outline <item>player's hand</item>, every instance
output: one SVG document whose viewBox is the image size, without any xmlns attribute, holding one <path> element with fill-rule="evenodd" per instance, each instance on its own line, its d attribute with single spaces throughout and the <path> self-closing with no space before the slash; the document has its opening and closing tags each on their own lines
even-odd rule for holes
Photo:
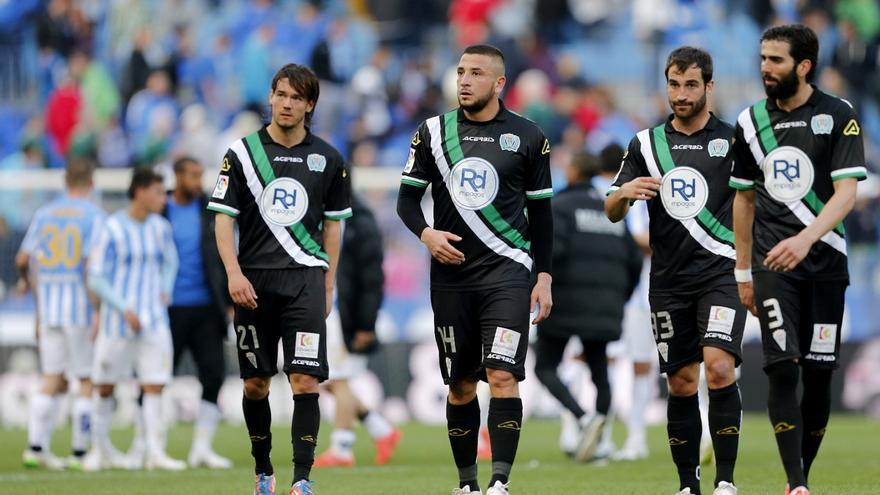
<svg viewBox="0 0 880 495">
<path fill-rule="evenodd" d="M 753 281 L 737 283 L 737 287 L 741 303 L 751 314 L 757 317 L 758 316 L 754 298 L 754 290 Z"/>
<path fill-rule="evenodd" d="M 234 303 L 248 309 L 253 310 L 257 308 L 257 295 L 252 285 L 246 277 L 240 272 L 229 277 L 228 284 L 228 289 L 231 297 Z"/>
<path fill-rule="evenodd" d="M 371 350 L 377 343 L 376 335 L 375 332 L 366 330 L 356 330 L 352 342 L 352 351 L 359 353 L 365 353 Z"/>
<path fill-rule="evenodd" d="M 660 189 L 661 179 L 653 177 L 639 177 L 624 184 L 619 188 L 619 192 L 623 198 L 631 200 L 647 200 L 655 197 Z"/>
<path fill-rule="evenodd" d="M 14 294 L 21 297 L 25 296 L 29 290 L 29 284 L 26 278 L 20 278 L 17 282 L 14 288 Z"/>
<path fill-rule="evenodd" d="M 168 307 L 171 303 L 171 296 L 165 292 L 161 292 L 160 295 L 160 301 L 162 305 Z"/>
<path fill-rule="evenodd" d="M 420 239 L 428 248 L 432 256 L 440 262 L 449 265 L 460 265 L 464 260 L 464 254 L 452 246 L 451 241 L 461 241 L 461 237 L 449 232 L 436 230 L 429 227 L 423 230 L 421 234 Z"/>
<path fill-rule="evenodd" d="M 129 326 L 135 333 L 139 333 L 141 329 L 141 323 L 136 314 L 131 310 L 126 310 L 123 315 L 126 322 Z"/>
<path fill-rule="evenodd" d="M 788 238 L 780 242 L 770 250 L 763 263 L 765 267 L 773 271 L 782 271 L 787 272 L 793 270 L 808 254 L 813 244 L 809 239 L 802 235 L 797 235 Z"/>
<path fill-rule="evenodd" d="M 95 341 L 98 335 L 99 331 L 99 327 L 100 317 L 98 311 L 94 311 L 92 315 L 91 327 L 91 331 L 90 340 Z"/>
<path fill-rule="evenodd" d="M 549 317 L 552 307 L 552 294 L 551 290 L 552 278 L 548 273 L 543 272 L 538 274 L 537 281 L 532 291 L 530 301 L 530 313 L 534 312 L 537 304 L 539 312 L 531 324 L 537 324 Z"/>
</svg>

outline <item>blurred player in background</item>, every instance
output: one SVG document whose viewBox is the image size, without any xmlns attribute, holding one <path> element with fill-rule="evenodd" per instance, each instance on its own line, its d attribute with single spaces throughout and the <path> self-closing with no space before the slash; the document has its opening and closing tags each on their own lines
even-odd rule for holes
<svg viewBox="0 0 880 495">
<path fill-rule="evenodd" d="M 68 378 L 79 381 L 79 393 L 72 403 L 72 456 L 67 463 L 68 468 L 79 468 L 90 443 L 91 387 L 90 375 L 92 363 L 94 314 L 85 283 L 85 263 L 95 235 L 105 218 L 104 212 L 89 199 L 93 188 L 94 163 L 86 159 L 75 159 L 68 163 L 65 174 L 65 193 L 37 211 L 16 257 L 16 264 L 21 276 L 21 292 L 32 287 L 37 303 L 37 336 L 41 369 L 43 375 L 39 391 L 32 399 L 28 429 L 28 448 L 23 455 L 24 466 L 57 469 L 66 466 L 50 452 L 50 441 L 58 414 L 59 400 L 68 387 Z"/>
<path fill-rule="evenodd" d="M 143 464 L 147 469 L 184 470 L 186 464 L 165 454 L 164 427 L 162 421 L 161 394 L 163 388 L 171 379 L 173 350 L 167 311 L 178 267 L 178 260 L 170 225 L 161 215 L 166 200 L 162 177 L 148 167 L 134 170 L 128 192 L 129 206 L 111 215 L 97 235 L 89 260 L 88 285 L 101 299 L 100 322 L 92 371 L 92 379 L 97 389 L 93 413 L 93 447 L 84 461 L 84 470 L 98 470 L 109 467 L 128 467 L 127 460 L 123 460 L 110 441 L 109 431 L 114 405 L 113 391 L 116 384 L 129 379 L 135 372 L 143 392 L 142 409 L 146 452 Z"/>
<path fill-rule="evenodd" d="M 352 195 L 352 217 L 345 222 L 339 263 L 337 303 L 340 325 L 328 325 L 328 359 L 330 363 L 330 378 L 326 385 L 336 400 L 334 429 L 330 436 L 331 447 L 316 458 L 315 467 L 345 467 L 354 465 L 353 448 L 356 436 L 352 429 L 355 419 L 360 420 L 373 440 L 376 448 L 375 464 L 384 465 L 389 461 L 401 437 L 400 431 L 392 427 L 382 415 L 367 408 L 352 391 L 348 382 L 367 371 L 368 357 L 378 346 L 375 327 L 383 297 L 384 275 L 382 270 L 383 254 L 383 242 L 381 232 L 372 212 L 357 195 Z"/>
<path fill-rule="evenodd" d="M 175 188 L 168 197 L 164 214 L 171 224 L 174 241 L 180 262 L 173 290 L 173 305 L 168 309 L 174 349 L 174 369 L 178 366 L 183 355 L 188 349 L 196 364 L 202 395 L 188 462 L 191 467 L 228 468 L 232 465 L 230 460 L 219 455 L 212 448 L 212 440 L 221 416 L 217 403 L 219 392 L 225 378 L 224 343 L 227 331 L 227 318 L 232 310 L 225 272 L 217 250 L 214 232 L 214 215 L 206 211 L 207 200 L 202 188 L 203 167 L 195 158 L 183 157 L 174 161 Z"/>
<path fill-rule="evenodd" d="M 566 170 L 569 186 L 555 196 L 553 211 L 554 223 L 553 264 L 556 270 L 554 316 L 539 325 L 535 351 L 536 355 L 535 374 L 553 395 L 579 421 L 579 441 L 571 453 L 577 461 L 585 462 L 594 459 L 611 406 L 612 395 L 609 381 L 606 344 L 620 337 L 625 304 L 638 283 L 642 264 L 642 252 L 624 224 L 612 224 L 604 214 L 604 191 L 600 194 L 590 181 L 600 170 L 598 158 L 585 152 L 576 153 Z M 557 370 L 569 340 L 573 337 L 580 339 L 584 359 L 589 367 L 591 378 L 597 390 L 594 414 L 587 414 L 560 379 Z"/>
</svg>

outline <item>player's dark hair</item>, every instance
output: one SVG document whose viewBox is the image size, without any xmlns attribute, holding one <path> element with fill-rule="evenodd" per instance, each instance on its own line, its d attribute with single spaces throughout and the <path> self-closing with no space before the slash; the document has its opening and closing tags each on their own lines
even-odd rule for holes
<svg viewBox="0 0 880 495">
<path fill-rule="evenodd" d="M 65 183 L 68 188 L 77 187 L 82 187 L 91 185 L 94 171 L 96 167 L 94 160 L 85 156 L 71 158 L 66 165 L 65 178 Z"/>
<path fill-rule="evenodd" d="M 664 73 L 668 82 L 669 70 L 673 65 L 680 72 L 684 72 L 692 66 L 695 66 L 700 69 L 704 85 L 712 80 L 713 76 L 713 62 L 710 54 L 706 51 L 699 48 L 688 46 L 685 46 L 674 49 L 668 56 Z"/>
<path fill-rule="evenodd" d="M 772 27 L 764 32 L 761 38 L 761 42 L 768 41 L 783 41 L 789 44 L 789 52 L 794 60 L 796 65 L 805 60 L 811 61 L 811 68 L 806 77 L 806 81 L 812 81 L 816 73 L 816 69 L 819 51 L 819 44 L 817 36 L 810 28 L 800 24 L 785 25 Z"/>
<path fill-rule="evenodd" d="M 198 164 L 199 162 L 191 156 L 185 155 L 176 159 L 173 163 L 173 170 L 176 176 L 184 172 L 188 164 L 193 163 Z"/>
<path fill-rule="evenodd" d="M 505 61 L 503 53 L 500 49 L 492 45 L 486 44 L 478 44 L 476 45 L 470 45 L 464 49 L 463 54 L 471 54 L 482 55 L 498 59 L 501 63 L 503 69 L 505 65 Z"/>
<path fill-rule="evenodd" d="M 290 63 L 282 67 L 277 71 L 272 80 L 271 87 L 272 91 L 275 91 L 278 81 L 282 79 L 287 79 L 291 87 L 301 96 L 313 105 L 313 110 L 306 113 L 305 120 L 308 125 L 311 121 L 312 116 L 319 97 L 319 81 L 315 73 L 309 68 L 303 65 Z"/>
<path fill-rule="evenodd" d="M 588 181 L 600 173 L 601 167 L 599 160 L 596 156 L 585 151 L 578 151 L 572 156 L 571 165 L 577 172 L 578 176 L 581 181 Z"/>
<path fill-rule="evenodd" d="M 164 181 L 162 176 L 149 167 L 142 167 L 134 170 L 129 188 L 128 187 L 127 195 L 129 199 L 133 199 L 136 191 L 142 189 L 148 188 L 156 183 L 163 183 Z"/>
<path fill-rule="evenodd" d="M 607 173 L 616 173 L 620 168 L 622 159 L 623 159 L 624 150 L 618 143 L 611 143 L 604 147 L 599 154 L 599 159 L 601 167 L 601 171 Z"/>
</svg>

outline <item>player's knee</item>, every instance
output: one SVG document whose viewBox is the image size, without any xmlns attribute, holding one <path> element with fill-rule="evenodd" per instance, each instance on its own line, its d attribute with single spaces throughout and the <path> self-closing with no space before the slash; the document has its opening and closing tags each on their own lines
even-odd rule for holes
<svg viewBox="0 0 880 495">
<path fill-rule="evenodd" d="M 113 395 L 114 388 L 114 384 L 102 384 L 96 386 L 99 396 L 103 398 L 107 398 Z"/>
<path fill-rule="evenodd" d="M 682 396 L 690 396 L 697 393 L 698 382 L 699 378 L 693 374 L 688 372 L 688 368 L 683 368 L 673 373 L 668 374 L 667 380 L 670 394 L 681 397 Z"/>
<path fill-rule="evenodd" d="M 708 385 L 710 389 L 716 389 L 725 387 L 731 384 L 735 381 L 735 365 L 732 359 L 721 358 L 708 361 L 704 363 Z"/>
<path fill-rule="evenodd" d="M 251 378 L 244 380 L 244 394 L 247 399 L 252 400 L 260 400 L 266 397 L 269 393 L 269 380 L 261 378 Z"/>
<path fill-rule="evenodd" d="M 294 373 L 290 375 L 290 382 L 294 394 L 319 393 L 319 380 L 314 376 L 298 373 Z"/>
<path fill-rule="evenodd" d="M 458 405 L 470 403 L 476 396 L 476 384 L 473 382 L 465 381 L 461 381 L 450 384 L 449 389 L 449 401 L 453 404 Z"/>
<path fill-rule="evenodd" d="M 511 372 L 503 370 L 487 370 L 487 377 L 491 390 L 505 390 L 516 389 L 518 382 L 516 378 Z"/>
</svg>

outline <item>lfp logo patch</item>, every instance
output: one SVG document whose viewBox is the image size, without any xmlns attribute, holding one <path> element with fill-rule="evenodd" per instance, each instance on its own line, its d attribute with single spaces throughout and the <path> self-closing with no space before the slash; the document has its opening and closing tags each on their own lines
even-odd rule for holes
<svg viewBox="0 0 880 495">
<path fill-rule="evenodd" d="M 284 177 L 276 179 L 267 185 L 260 196 L 259 203 L 260 212 L 264 219 L 272 224 L 286 227 L 301 221 L 307 212 L 309 200 L 305 187 L 300 182 L 288 177 Z"/>
</svg>

